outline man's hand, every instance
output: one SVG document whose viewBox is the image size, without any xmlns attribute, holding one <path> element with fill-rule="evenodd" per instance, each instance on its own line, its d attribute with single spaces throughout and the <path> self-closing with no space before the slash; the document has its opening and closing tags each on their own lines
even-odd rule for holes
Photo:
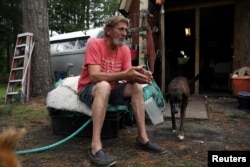
<svg viewBox="0 0 250 167">
<path fill-rule="evenodd" d="M 145 65 L 139 65 L 141 66 L 134 67 L 138 72 L 142 74 L 147 76 L 148 78 L 148 79 L 152 80 L 153 77 L 151 71 L 149 71 L 145 69 Z"/>
<path fill-rule="evenodd" d="M 129 82 L 136 82 L 142 84 L 151 84 L 152 82 L 152 74 L 151 72 L 146 70 L 144 65 L 143 67 L 142 65 L 140 66 L 133 67 L 127 71 L 126 76 L 126 80 Z"/>
</svg>

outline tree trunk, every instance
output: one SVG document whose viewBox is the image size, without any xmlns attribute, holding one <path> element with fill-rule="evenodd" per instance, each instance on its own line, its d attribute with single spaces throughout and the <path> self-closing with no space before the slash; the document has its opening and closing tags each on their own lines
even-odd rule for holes
<svg viewBox="0 0 250 167">
<path fill-rule="evenodd" d="M 23 27 L 25 32 L 30 32 L 34 34 L 33 40 L 35 43 L 32 55 L 31 62 L 31 79 L 30 88 L 31 88 L 30 92 L 32 97 L 36 97 L 40 96 L 45 97 L 50 90 L 51 90 L 54 79 L 53 73 L 50 60 L 50 44 L 49 40 L 48 21 L 47 4 L 47 0 L 41 0 L 37 1 L 31 0 L 22 0 L 23 20 Z"/>
<path fill-rule="evenodd" d="M 242 1 L 237 1 L 235 8 L 235 23 L 234 46 L 234 55 L 233 70 L 246 66 L 250 67 L 250 37 L 249 39 L 250 33 L 250 1 L 248 0 L 240 0 Z"/>
</svg>

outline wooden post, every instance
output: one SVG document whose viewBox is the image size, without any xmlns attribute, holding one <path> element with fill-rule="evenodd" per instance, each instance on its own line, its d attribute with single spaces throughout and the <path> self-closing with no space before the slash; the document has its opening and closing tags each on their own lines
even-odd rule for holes
<svg viewBox="0 0 250 167">
<path fill-rule="evenodd" d="M 162 67 L 161 72 L 162 70 L 161 75 L 161 88 L 162 92 L 165 92 L 166 78 L 165 65 L 166 67 L 165 52 L 165 15 L 164 4 L 161 5 L 160 18 L 160 29 L 161 35 L 160 40 L 161 44 L 160 42 L 161 57 L 162 61 L 161 62 L 161 69 Z"/>
<path fill-rule="evenodd" d="M 145 65 L 145 60 L 147 52 L 147 26 L 148 8 L 148 0 L 140 0 L 140 4 L 139 9 L 140 9 L 139 24 L 139 65 Z"/>
<path fill-rule="evenodd" d="M 200 8 L 198 7 L 196 7 L 195 14 L 195 75 L 199 73 L 199 65 L 200 59 L 199 61 L 200 55 L 200 40 L 199 36 L 200 32 Z M 193 93 L 198 94 L 199 94 L 199 82 L 195 82 L 195 92 Z"/>
</svg>

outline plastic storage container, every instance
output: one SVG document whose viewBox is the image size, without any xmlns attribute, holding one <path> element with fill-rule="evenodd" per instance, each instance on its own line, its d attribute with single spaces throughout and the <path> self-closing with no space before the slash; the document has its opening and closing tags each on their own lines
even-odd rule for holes
<svg viewBox="0 0 250 167">
<path fill-rule="evenodd" d="M 239 104 L 238 108 L 242 110 L 244 110 L 250 112 L 250 92 L 243 92 L 239 93 L 239 97 L 238 95 L 239 100 Z"/>
<path fill-rule="evenodd" d="M 250 77 L 234 77 L 236 78 L 231 77 L 232 85 L 232 87 L 233 95 L 238 96 L 239 93 L 242 92 L 250 92 Z"/>
<path fill-rule="evenodd" d="M 84 114 L 78 112 L 74 112 L 62 110 L 52 109 L 54 108 L 48 108 L 49 116 L 51 117 L 52 123 L 52 127 L 54 134 L 59 135 L 70 135 L 78 129 L 86 122 L 92 117 L 90 117 Z M 126 111 L 107 111 L 104 123 L 101 134 L 102 139 L 107 139 L 117 137 L 119 129 L 125 128 L 124 127 L 125 122 L 124 118 Z M 92 123 L 91 121 L 77 136 L 92 137 Z"/>
</svg>

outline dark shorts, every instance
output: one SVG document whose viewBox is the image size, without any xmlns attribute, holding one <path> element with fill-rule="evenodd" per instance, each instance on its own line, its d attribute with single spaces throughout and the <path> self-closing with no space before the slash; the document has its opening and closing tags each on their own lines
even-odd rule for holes
<svg viewBox="0 0 250 167">
<path fill-rule="evenodd" d="M 114 105 L 129 105 L 130 103 L 130 98 L 124 98 L 124 92 L 126 85 L 126 83 L 118 83 L 111 91 L 111 93 L 109 99 L 109 104 Z M 93 99 L 92 92 L 92 91 L 94 84 L 91 84 L 78 93 L 80 101 L 84 102 L 84 103 L 90 107 L 92 106 Z"/>
</svg>

